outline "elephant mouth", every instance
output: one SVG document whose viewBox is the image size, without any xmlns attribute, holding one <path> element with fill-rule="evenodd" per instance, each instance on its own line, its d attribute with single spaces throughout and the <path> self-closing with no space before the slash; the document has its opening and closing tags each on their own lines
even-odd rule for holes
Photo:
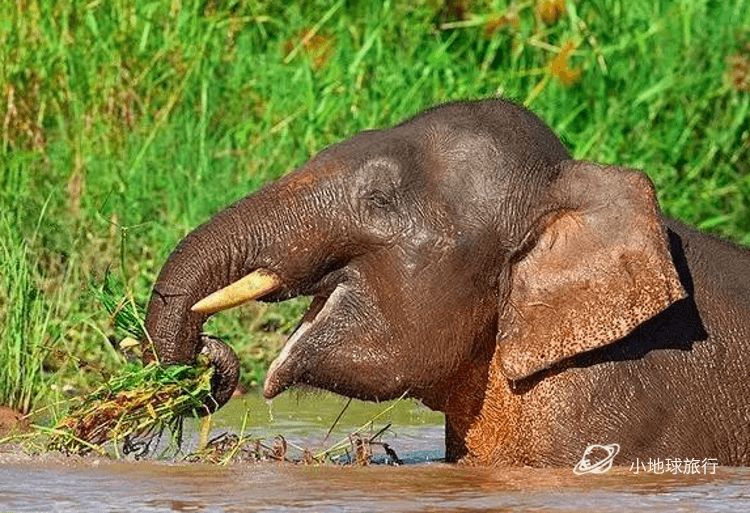
<svg viewBox="0 0 750 513">
<path fill-rule="evenodd" d="M 263 394 L 267 399 L 272 399 L 288 388 L 296 384 L 307 366 L 304 356 L 313 348 L 308 347 L 303 349 L 306 339 L 310 333 L 317 330 L 329 320 L 333 313 L 341 303 L 347 292 L 348 286 L 342 283 L 337 285 L 329 295 L 320 295 L 315 297 L 310 306 L 295 329 L 285 343 L 279 355 L 274 359 L 269 368 L 264 385 Z"/>
<path fill-rule="evenodd" d="M 250 300 L 271 301 L 282 301 L 301 295 L 312 295 L 314 299 L 279 354 L 271 364 L 265 381 L 263 393 L 266 398 L 273 398 L 295 384 L 305 384 L 320 357 L 326 355 L 341 337 L 342 319 L 347 318 L 348 308 L 343 300 L 346 296 L 355 295 L 354 284 L 350 281 L 352 270 L 343 266 L 325 274 L 316 282 L 289 287 L 284 285 L 284 281 L 276 272 L 266 269 L 259 269 L 224 288 L 209 295 L 194 305 L 192 310 L 208 315 L 243 303 Z"/>
</svg>

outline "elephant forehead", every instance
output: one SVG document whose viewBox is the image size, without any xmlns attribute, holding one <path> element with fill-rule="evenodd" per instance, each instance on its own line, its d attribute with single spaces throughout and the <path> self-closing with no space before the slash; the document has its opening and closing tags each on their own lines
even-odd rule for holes
<svg viewBox="0 0 750 513">
<path fill-rule="evenodd" d="M 498 156 L 498 148 L 493 138 L 488 134 L 471 130 L 459 130 L 438 125 L 432 127 L 428 132 L 426 139 L 429 149 L 438 157 L 448 162 L 462 162 L 473 161 L 478 158 Z"/>
<path fill-rule="evenodd" d="M 303 167 L 288 175 L 282 180 L 283 186 L 290 190 L 306 189 L 313 187 L 317 184 L 331 177 L 341 173 L 345 167 L 343 162 L 339 159 L 333 158 L 327 158 L 325 159 L 314 159 L 309 162 Z"/>
<path fill-rule="evenodd" d="M 499 145 L 494 137 L 486 132 L 466 129 L 460 130 L 439 125 L 431 127 L 426 131 L 425 144 L 426 152 L 431 162 L 431 169 L 436 178 L 447 181 L 451 185 L 463 183 L 477 183 L 483 185 L 485 180 L 489 179 L 496 180 L 499 174 L 497 170 L 504 169 L 503 163 L 511 163 L 512 155 Z"/>
<path fill-rule="evenodd" d="M 425 175 L 426 175 L 427 190 L 436 192 L 445 204 L 450 205 L 453 212 L 468 211 L 473 212 L 478 208 L 483 209 L 486 205 L 485 200 L 491 200 L 506 188 L 504 174 L 498 170 L 502 169 L 503 155 L 490 136 L 482 135 L 465 135 L 449 132 L 429 137 L 426 143 Z"/>
</svg>

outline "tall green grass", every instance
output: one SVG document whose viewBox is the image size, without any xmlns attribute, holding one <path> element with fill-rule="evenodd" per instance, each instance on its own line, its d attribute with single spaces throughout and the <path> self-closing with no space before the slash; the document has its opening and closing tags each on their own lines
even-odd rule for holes
<svg viewBox="0 0 750 513">
<path fill-rule="evenodd" d="M 45 393 L 46 382 L 42 365 L 55 342 L 55 335 L 50 332 L 50 320 L 54 312 L 54 306 L 37 286 L 39 264 L 29 252 L 29 243 L 14 230 L 9 216 L 3 212 L 0 216 L 0 257 L 2 277 L 0 284 L 0 405 L 5 405 L 27 414 L 36 400 Z"/>
<path fill-rule="evenodd" d="M 44 373 L 83 389 L 118 365 L 109 340 L 115 333 L 109 317 L 87 291 L 90 280 L 100 280 L 108 267 L 117 268 L 139 303 L 144 303 L 161 264 L 179 239 L 221 207 L 295 168 L 322 148 L 366 128 L 389 126 L 433 104 L 455 99 L 505 95 L 525 104 L 553 126 L 577 157 L 644 168 L 655 181 L 665 212 L 739 242 L 750 245 L 750 96 L 731 63 L 750 58 L 750 1 L 690 0 L 567 0 L 559 17 L 540 14 L 536 1 L 310 1 L 300 2 L 184 0 L 173 1 L 131 0 L 50 2 L 29 0 L 0 5 L 0 206 L 15 213 L 3 236 L 34 265 L 27 290 L 43 289 L 64 298 L 64 319 L 47 306 L 25 320 L 3 321 L 3 342 L 26 340 L 23 330 L 42 333 L 65 322 L 56 353 L 47 357 Z M 209 326 L 239 349 L 248 386 L 258 382 L 304 304 L 294 302 L 275 306 L 258 305 L 217 316 Z M 21 287 L 7 274 L 15 267 L 0 261 L 4 291 Z M 29 311 L 15 300 L 0 307 L 11 312 Z M 48 210 L 32 242 L 39 213 L 49 198 Z"/>
</svg>

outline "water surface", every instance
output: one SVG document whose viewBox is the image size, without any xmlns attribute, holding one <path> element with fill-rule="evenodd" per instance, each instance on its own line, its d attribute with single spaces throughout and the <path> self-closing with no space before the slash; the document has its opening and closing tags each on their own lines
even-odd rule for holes
<svg viewBox="0 0 750 513">
<path fill-rule="evenodd" d="M 597 511 L 750 511 L 750 469 L 718 468 L 716 475 L 633 474 L 628 468 L 615 468 L 603 475 L 575 476 L 570 469 L 476 469 L 443 464 L 443 417 L 414 403 L 403 401 L 374 423 L 375 432 L 389 421 L 394 425 L 383 437 L 408 464 L 398 467 L 375 465 L 367 467 L 311 467 L 275 464 L 238 464 L 226 467 L 170 462 L 115 462 L 99 459 L 82 460 L 51 455 L 33 458 L 17 453 L 0 453 L 0 511 L 120 511 L 143 512 L 194 511 L 281 511 L 298 512 L 347 511 L 351 512 L 516 511 L 592 512 Z M 270 438 L 279 432 L 294 443 L 315 449 L 328 446 L 368 421 L 387 406 L 353 402 L 326 443 L 322 439 L 346 401 L 326 394 L 296 398 L 288 395 L 275 400 L 271 409 L 259 398 L 250 395 L 231 402 L 215 418 L 215 434 L 228 429 L 238 431 L 246 410 L 251 433 Z"/>
</svg>

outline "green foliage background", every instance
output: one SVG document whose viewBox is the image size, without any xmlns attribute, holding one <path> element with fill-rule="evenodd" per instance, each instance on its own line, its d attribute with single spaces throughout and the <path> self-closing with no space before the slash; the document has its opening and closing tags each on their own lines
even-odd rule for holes
<svg viewBox="0 0 750 513">
<path fill-rule="evenodd" d="M 299 2 L 182 0 L 78 0 L 64 1 L 21 0 L 0 6 L 0 249 L 0 383 L 0 401 L 25 409 L 48 393 L 48 384 L 86 389 L 123 363 L 110 342 L 121 336 L 88 288 L 110 268 L 117 272 L 138 301 L 144 302 L 161 264 L 180 238 L 225 205 L 304 163 L 313 153 L 362 129 L 388 126 L 427 107 L 447 100 L 502 95 L 524 103 L 549 123 L 578 157 L 642 168 L 654 179 L 665 212 L 739 242 L 750 245 L 750 2 L 694 0 L 388 1 Z M 275 306 L 258 305 L 218 316 L 210 327 L 239 349 L 247 385 L 256 384 L 302 310 L 303 300 Z"/>
</svg>

